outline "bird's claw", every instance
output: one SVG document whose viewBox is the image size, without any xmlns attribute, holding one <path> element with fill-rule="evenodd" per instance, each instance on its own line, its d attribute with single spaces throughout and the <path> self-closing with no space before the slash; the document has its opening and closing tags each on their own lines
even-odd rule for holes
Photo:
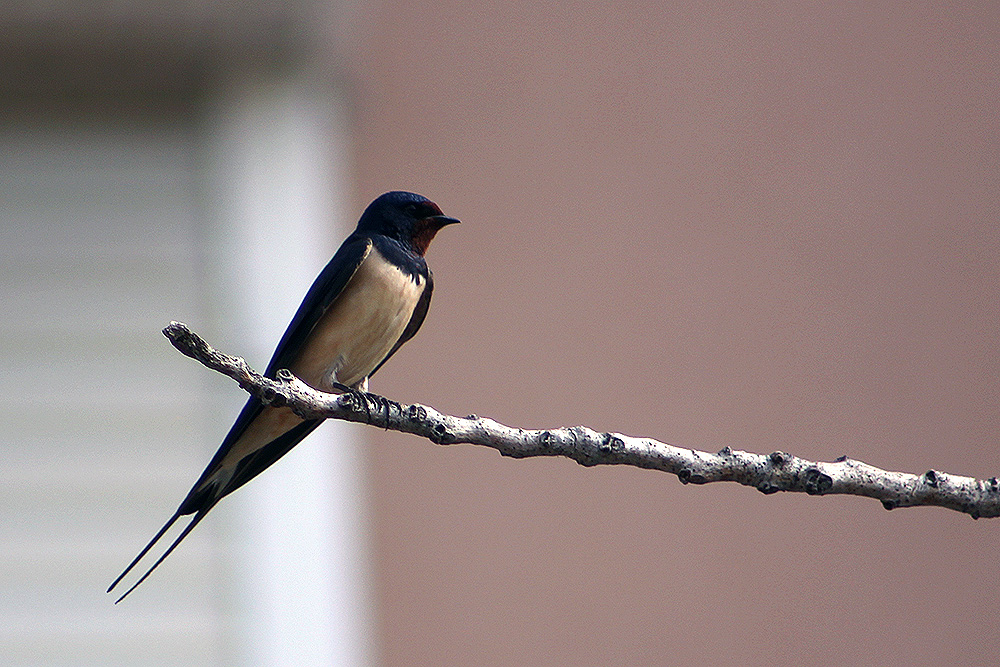
<svg viewBox="0 0 1000 667">
<path fill-rule="evenodd" d="M 352 395 L 356 405 L 363 406 L 366 414 L 366 423 L 372 424 L 372 414 L 370 400 L 380 411 L 384 411 L 384 422 L 387 430 L 391 411 L 391 407 L 395 402 L 388 399 L 380 395 L 367 392 L 338 382 L 333 382 L 332 387 L 337 390 Z"/>
</svg>

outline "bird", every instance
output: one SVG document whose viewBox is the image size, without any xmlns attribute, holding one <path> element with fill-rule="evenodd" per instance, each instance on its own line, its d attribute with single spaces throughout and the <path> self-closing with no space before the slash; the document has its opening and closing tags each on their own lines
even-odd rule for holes
<svg viewBox="0 0 1000 667">
<path fill-rule="evenodd" d="M 460 220 L 446 216 L 435 202 L 412 192 L 392 191 L 375 198 L 363 212 L 357 225 L 313 283 L 278 344 L 264 374 L 274 380 L 279 369 L 286 369 L 317 390 L 334 393 L 367 392 L 369 380 L 404 343 L 417 333 L 427 314 L 433 288 L 432 275 L 423 256 L 437 231 Z M 257 396 L 250 397 L 212 459 L 168 521 L 107 589 L 112 592 L 181 516 L 194 515 L 181 533 L 137 581 L 116 600 L 115 605 L 137 588 L 173 551 L 218 502 L 272 465 L 316 428 L 323 419 L 302 419 L 287 407 L 265 406 Z"/>
</svg>

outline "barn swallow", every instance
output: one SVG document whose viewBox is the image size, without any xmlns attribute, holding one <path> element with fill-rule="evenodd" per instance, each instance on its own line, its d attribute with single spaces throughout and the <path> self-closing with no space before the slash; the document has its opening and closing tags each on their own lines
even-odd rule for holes
<svg viewBox="0 0 1000 667">
<path fill-rule="evenodd" d="M 279 369 L 288 369 L 311 387 L 326 392 L 367 391 L 369 378 L 420 328 L 429 307 L 434 282 L 423 255 L 439 229 L 460 221 L 444 215 L 437 204 L 418 194 L 395 191 L 378 196 L 364 211 L 355 230 L 344 242 L 314 282 L 276 348 L 264 375 L 274 380 Z M 292 449 L 321 423 L 322 419 L 301 419 L 290 408 L 265 406 L 258 398 L 251 396 L 213 458 L 173 515 L 109 588 L 110 593 L 181 516 L 195 515 L 176 539 L 135 584 L 116 600 L 120 602 L 148 577 L 222 498 L 241 487 Z"/>
</svg>

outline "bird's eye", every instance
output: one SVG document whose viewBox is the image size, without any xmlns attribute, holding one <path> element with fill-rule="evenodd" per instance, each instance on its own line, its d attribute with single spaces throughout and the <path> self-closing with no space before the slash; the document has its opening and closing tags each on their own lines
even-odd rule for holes
<svg viewBox="0 0 1000 667">
<path fill-rule="evenodd" d="M 423 219 L 437 215 L 441 215 L 441 211 L 436 205 L 431 202 L 424 201 L 422 202 L 415 202 L 407 203 L 402 209 L 405 214 L 416 219 Z"/>
</svg>

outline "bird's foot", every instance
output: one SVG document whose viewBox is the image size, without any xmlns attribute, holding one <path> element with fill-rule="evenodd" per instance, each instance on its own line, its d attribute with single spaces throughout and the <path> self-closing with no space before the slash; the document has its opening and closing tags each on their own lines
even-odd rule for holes
<svg viewBox="0 0 1000 667">
<path fill-rule="evenodd" d="M 387 429 L 391 411 L 391 406 L 395 404 L 398 408 L 398 403 L 377 394 L 370 393 L 363 389 L 346 385 L 338 382 L 333 382 L 332 387 L 337 390 L 351 395 L 358 406 L 363 406 L 366 414 L 366 419 L 367 423 L 372 424 L 372 412 L 371 407 L 373 403 L 380 411 L 384 413 L 384 423 Z"/>
<path fill-rule="evenodd" d="M 369 402 L 370 395 L 365 391 L 361 389 L 343 384 L 339 382 L 331 382 L 332 388 L 346 394 L 350 394 L 354 401 L 355 405 L 365 408 L 366 418 L 367 423 L 371 424 L 371 410 Z"/>
</svg>

